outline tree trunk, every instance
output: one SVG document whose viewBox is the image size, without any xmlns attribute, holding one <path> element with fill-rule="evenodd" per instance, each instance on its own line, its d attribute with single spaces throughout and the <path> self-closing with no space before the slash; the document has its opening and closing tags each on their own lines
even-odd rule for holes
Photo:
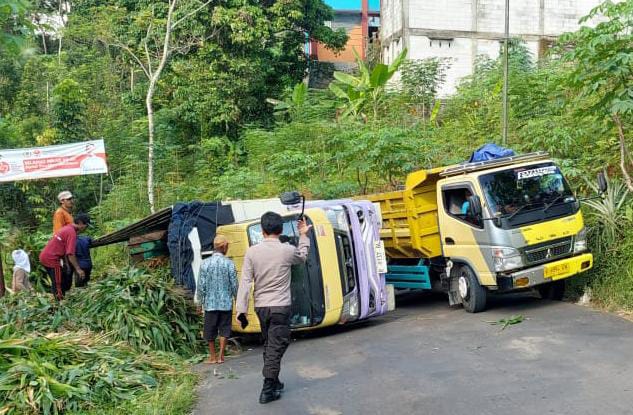
<svg viewBox="0 0 633 415">
<path fill-rule="evenodd" d="M 3 269 L 1 257 L 2 259 L 2 257 L 0 252 L 0 298 L 2 298 L 5 294 L 6 290 L 5 285 L 4 274 Z"/>
<path fill-rule="evenodd" d="M 148 164 L 147 187 L 149 205 L 151 214 L 155 213 L 154 196 L 154 170 L 153 166 L 154 156 L 154 127 L 153 104 L 153 96 L 155 88 L 155 83 L 153 78 L 150 82 L 146 98 L 146 105 L 148 120 Z"/>
<path fill-rule="evenodd" d="M 46 108 L 46 113 L 49 114 L 50 114 L 50 92 L 49 94 L 50 84 L 48 80 L 46 82 L 46 100 L 45 104 Z"/>
<path fill-rule="evenodd" d="M 146 97 L 146 104 L 148 119 L 148 168 L 147 187 L 149 204 L 151 214 L 155 213 L 154 196 L 154 170 L 153 166 L 154 156 L 154 130 L 153 105 L 153 97 L 156 85 L 165 66 L 171 54 L 171 33 L 173 28 L 172 23 L 173 15 L 177 0 L 170 0 L 170 3 L 167 18 L 165 35 L 161 59 L 155 72 L 151 73 L 150 81 Z M 148 59 L 148 69 L 151 63 Z"/>
<path fill-rule="evenodd" d="M 618 131 L 620 152 L 620 167 L 627 187 L 629 191 L 633 191 L 633 182 L 627 168 L 627 161 L 630 157 L 628 150 L 626 145 L 625 136 L 622 123 L 620 118 L 618 114 L 613 114 L 613 119 L 617 127 Z"/>
<path fill-rule="evenodd" d="M 42 30 L 41 37 L 42 41 L 43 51 L 44 55 L 47 55 L 47 48 L 45 35 L 43 30 L 41 29 L 39 30 Z"/>
<path fill-rule="evenodd" d="M 64 19 L 64 2 L 60 0 L 58 4 L 58 11 L 63 28 L 64 27 L 66 23 Z M 63 36 L 61 32 L 62 31 L 58 32 L 59 36 L 58 45 L 58 64 L 62 65 L 61 64 L 62 41 Z"/>
</svg>

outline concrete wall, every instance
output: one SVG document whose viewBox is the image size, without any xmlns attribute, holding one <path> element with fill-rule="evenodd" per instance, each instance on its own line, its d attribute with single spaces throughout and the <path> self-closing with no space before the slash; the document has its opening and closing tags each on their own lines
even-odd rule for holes
<svg viewBox="0 0 633 415">
<path fill-rule="evenodd" d="M 402 14 L 403 0 L 381 0 L 381 34 L 382 38 L 394 35 L 400 32 L 402 28 Z"/>
<path fill-rule="evenodd" d="M 340 52 L 336 54 L 321 44 L 317 44 L 317 52 L 318 60 L 322 62 L 355 62 L 354 49 L 360 55 L 362 55 L 363 47 L 363 40 L 361 22 L 361 17 L 360 12 L 358 14 L 336 13 L 334 19 L 331 23 L 333 30 L 341 28 L 345 29 L 349 37 L 349 39 L 344 49 Z"/>
<path fill-rule="evenodd" d="M 430 57 L 444 57 L 452 59 L 452 65 L 447 74 L 447 81 L 440 94 L 444 96 L 453 93 L 460 79 L 472 73 L 474 63 L 478 55 L 485 55 L 493 59 L 498 56 L 504 28 L 505 0 L 383 0 L 381 7 L 381 35 L 384 63 L 390 63 L 404 45 L 409 49 L 409 59 L 422 59 Z M 551 41 L 564 32 L 578 30 L 578 20 L 601 2 L 601 0 L 523 0 L 510 2 L 510 13 L 509 24 L 511 36 L 523 38 L 535 58 L 539 58 L 539 44 L 542 40 Z"/>
</svg>

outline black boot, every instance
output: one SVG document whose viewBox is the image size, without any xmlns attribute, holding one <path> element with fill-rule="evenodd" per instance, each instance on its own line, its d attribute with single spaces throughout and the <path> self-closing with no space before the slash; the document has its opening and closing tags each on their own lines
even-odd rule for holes
<svg viewBox="0 0 633 415">
<path fill-rule="evenodd" d="M 275 390 L 280 392 L 283 391 L 284 387 L 284 383 L 279 380 L 279 378 L 276 378 L 275 381 L 275 387 L 274 385 Z"/>
<path fill-rule="evenodd" d="M 270 379 L 266 378 L 264 381 L 263 389 L 262 389 L 259 400 L 260 404 L 264 404 L 280 399 L 280 392 L 276 388 L 277 384 L 275 379 Z"/>
</svg>

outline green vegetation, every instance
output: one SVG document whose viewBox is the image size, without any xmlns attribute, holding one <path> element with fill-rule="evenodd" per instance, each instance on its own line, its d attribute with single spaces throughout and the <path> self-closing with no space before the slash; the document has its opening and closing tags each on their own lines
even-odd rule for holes
<svg viewBox="0 0 633 415">
<path fill-rule="evenodd" d="M 489 321 L 488 323 L 492 325 L 495 325 L 500 326 L 500 331 L 506 330 L 505 329 L 510 326 L 518 324 L 523 322 L 525 319 L 523 315 L 512 315 L 512 316 L 506 319 L 503 318 L 496 321 Z"/>
<path fill-rule="evenodd" d="M 193 388 L 196 378 L 189 370 L 188 360 L 203 350 L 199 334 L 199 318 L 182 293 L 163 278 L 159 278 L 136 269 L 129 269 L 95 283 L 88 288 L 73 290 L 61 304 L 54 303 L 48 295 L 19 293 L 0 300 L 0 414 L 35 413 L 58 413 L 70 411 L 149 413 L 186 413 L 193 400 Z"/>
<path fill-rule="evenodd" d="M 31 254 L 35 284 L 43 291 L 47 279 L 35 261 L 49 234 L 58 191 L 71 188 L 78 203 L 77 210 L 91 212 L 98 225 L 96 235 L 112 231 L 150 213 L 152 206 L 160 208 L 178 201 L 270 197 L 293 188 L 315 198 L 335 198 L 397 188 L 409 171 L 463 161 L 481 143 L 501 141 L 502 62 L 480 58 L 473 75 L 463 80 L 452 97 L 437 96 L 451 62 L 437 59 L 409 61 L 404 54 L 390 66 L 360 61 L 358 74 L 339 74 L 329 90 L 309 90 L 302 82 L 309 64 L 303 52 L 306 32 L 336 51 L 345 43 L 346 35 L 324 26 L 332 11 L 319 0 L 272 2 L 217 1 L 147 2 L 77 0 L 68 11 L 57 1 L 31 2 L 0 0 L 0 146 L 7 148 L 54 144 L 104 137 L 112 174 L 0 185 L 0 235 L 5 270 L 10 269 L 7 256 L 11 249 L 24 248 Z M 198 319 L 184 298 L 159 274 L 119 270 L 129 259 L 120 246 L 95 249 L 96 268 L 103 278 L 86 290 L 74 292 L 60 307 L 44 296 L 4 298 L 0 314 L 0 405 L 16 413 L 66 409 L 81 413 L 185 413 L 191 402 L 195 376 L 188 373 L 186 359 L 197 352 Z M 590 202 L 583 206 L 596 268 L 571 283 L 569 292 L 576 295 L 591 286 L 595 301 L 607 307 L 633 309 L 633 205 L 629 173 L 633 167 L 630 132 L 633 125 L 632 48 L 633 0 L 606 2 L 590 14 L 606 16 L 597 26 L 570 33 L 537 62 L 520 41 L 510 42 L 509 146 L 518 151 L 547 150 L 558 160 L 579 195 L 593 195 L 595 173 L 606 170 L 612 179 L 606 199 Z M 61 12 L 59 29 L 46 26 L 40 17 Z M 111 366 L 111 376 L 92 369 L 100 365 Z M 389 82 L 398 67 L 401 71 L 398 83 Z M 165 34 L 170 27 L 174 36 L 166 45 Z"/>
</svg>

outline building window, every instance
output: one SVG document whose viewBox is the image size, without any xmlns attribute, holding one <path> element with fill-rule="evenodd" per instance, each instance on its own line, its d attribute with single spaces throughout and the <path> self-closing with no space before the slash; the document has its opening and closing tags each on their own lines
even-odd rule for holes
<svg viewBox="0 0 633 415">
<path fill-rule="evenodd" d="M 432 47 L 437 47 L 441 48 L 444 47 L 451 48 L 454 38 L 445 38 L 429 37 L 429 46 Z"/>
</svg>

